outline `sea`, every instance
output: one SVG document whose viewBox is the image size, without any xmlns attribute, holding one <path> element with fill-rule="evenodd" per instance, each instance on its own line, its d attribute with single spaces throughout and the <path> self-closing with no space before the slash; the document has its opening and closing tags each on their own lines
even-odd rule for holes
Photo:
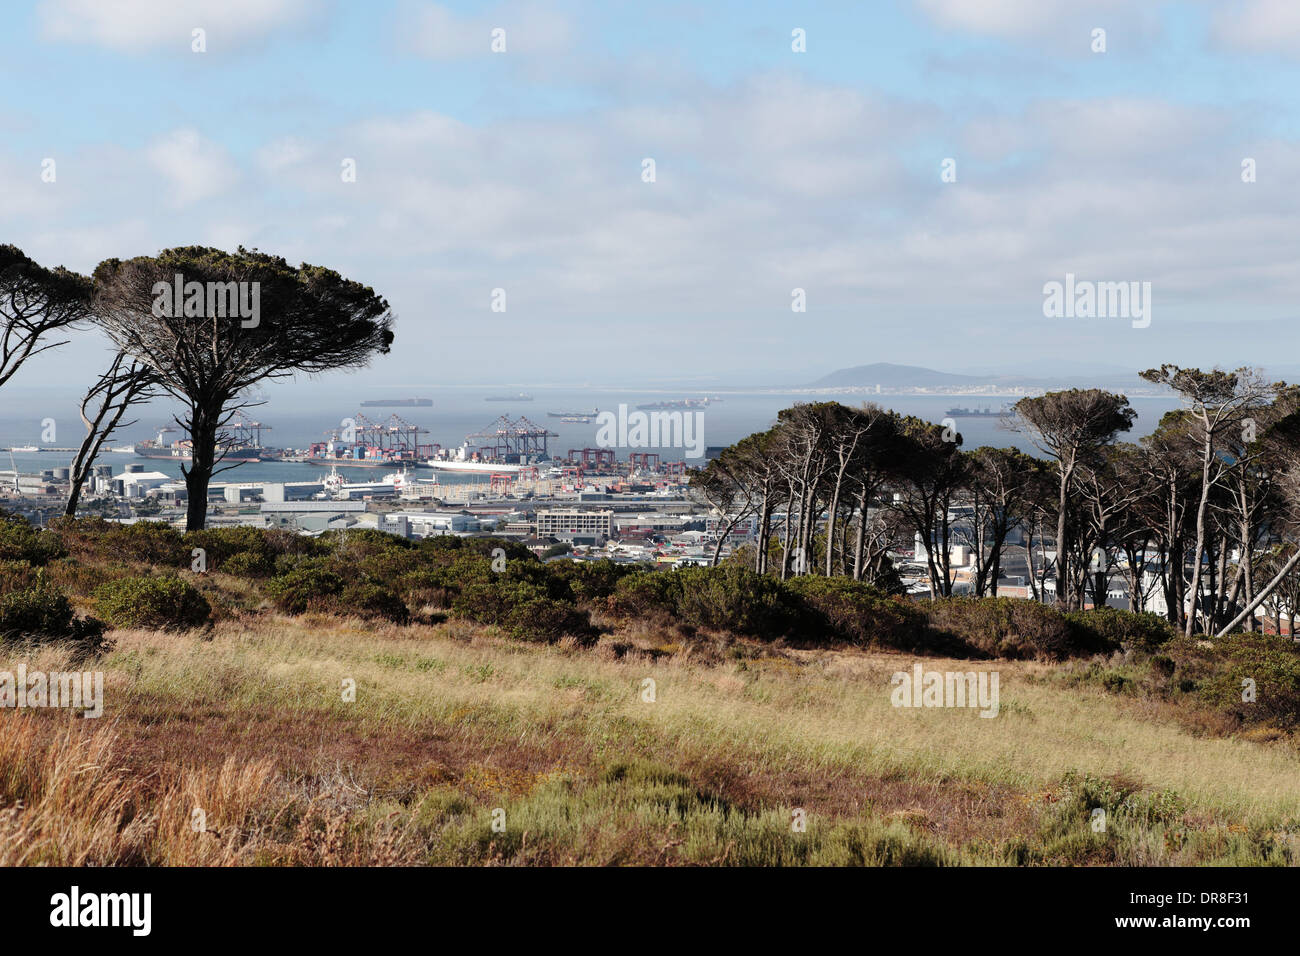
<svg viewBox="0 0 1300 956">
<path fill-rule="evenodd" d="M 639 404 L 707 397 L 711 400 L 707 408 L 698 409 L 702 446 L 725 446 L 772 426 L 780 410 L 801 402 L 833 399 L 850 405 L 868 401 L 939 424 L 953 407 L 998 410 L 1016 400 L 1013 396 L 811 394 L 805 391 L 743 390 L 694 391 L 611 387 L 539 386 L 484 387 L 438 386 L 399 391 L 344 383 L 328 388 L 315 381 L 298 389 L 280 384 L 267 390 L 259 406 L 246 410 L 247 416 L 263 423 L 262 442 L 267 447 L 301 448 L 326 439 L 329 432 L 359 414 L 382 424 L 395 415 L 426 430 L 420 441 L 455 448 L 473 433 L 493 430 L 502 415 L 513 421 L 523 417 L 551 431 L 547 446 L 552 457 L 565 458 L 569 450 L 596 447 L 599 424 L 562 422 L 547 412 L 589 412 L 593 409 L 634 412 Z M 0 389 L 0 447 L 29 446 L 77 447 L 85 431 L 78 414 L 79 395 L 56 388 L 18 390 Z M 1024 436 L 1008 429 L 999 418 L 952 416 L 967 450 L 984 445 L 1007 446 L 1038 454 Z M 217 476 L 216 481 L 307 481 L 319 479 L 326 470 L 319 465 L 288 462 L 257 462 L 238 465 Z M 127 417 L 136 423 L 115 433 L 111 444 L 125 445 L 156 436 L 158 428 L 172 423 L 173 406 L 158 402 L 132 410 Z M 1164 413 L 1178 406 L 1175 398 L 1134 396 L 1129 400 L 1139 415 L 1127 440 L 1134 440 L 1153 431 Z M 31 473 L 71 465 L 72 451 L 12 452 L 13 462 L 21 473 Z M 107 451 L 95 462 L 122 471 L 127 463 L 141 462 L 150 470 L 180 477 L 180 462 Z M 360 407 L 360 401 L 410 396 L 430 398 L 430 407 Z M 689 459 L 682 448 L 652 446 L 644 449 L 617 449 L 620 460 L 633 450 L 658 452 L 664 461 Z M 355 480 L 375 480 L 385 473 L 374 469 L 348 469 Z M 482 481 L 482 475 L 439 474 L 442 482 Z M 534 400 L 488 401 L 487 396 L 522 392 Z M 0 471 L 10 470 L 10 453 L 0 451 Z M 179 430 L 163 435 L 167 442 L 184 436 Z M 43 442 L 53 421 L 53 441 Z"/>
</svg>

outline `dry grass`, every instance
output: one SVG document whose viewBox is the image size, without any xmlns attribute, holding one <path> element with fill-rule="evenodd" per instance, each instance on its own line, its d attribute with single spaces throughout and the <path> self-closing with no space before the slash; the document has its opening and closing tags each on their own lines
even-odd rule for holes
<svg viewBox="0 0 1300 956">
<path fill-rule="evenodd" d="M 889 704 L 889 676 L 913 662 L 898 655 L 823 651 L 782 652 L 641 631 L 614 634 L 594 649 L 522 644 L 462 622 L 400 628 L 307 617 L 257 622 L 223 621 L 207 636 L 117 631 L 115 650 L 104 659 L 106 710 L 99 722 L 46 711 L 0 714 L 0 862 L 84 864 L 745 863 L 1291 862 L 1300 825 L 1300 759 L 1288 741 L 1205 738 L 1097 692 L 1041 681 L 1043 664 L 998 662 L 975 667 L 1000 671 L 1002 714 L 990 721 L 969 710 L 900 710 Z M 1141 795 L 1174 792 L 1178 813 L 1112 827 L 1113 845 L 1100 846 L 1088 836 L 1087 808 L 1063 812 L 1062 781 L 1073 770 L 1093 781 L 1117 780 Z M 29 667 L 59 669 L 57 651 L 28 656 Z M 969 670 L 969 663 L 929 659 L 928 670 Z M 790 828 L 794 809 L 806 812 L 806 833 Z M 356 681 L 356 702 L 343 700 L 343 681 Z M 645 679 L 655 681 L 655 703 L 641 697 Z M 193 827 L 196 806 L 206 815 L 206 831 Z M 505 829 L 492 829 L 496 809 L 504 810 Z"/>
</svg>

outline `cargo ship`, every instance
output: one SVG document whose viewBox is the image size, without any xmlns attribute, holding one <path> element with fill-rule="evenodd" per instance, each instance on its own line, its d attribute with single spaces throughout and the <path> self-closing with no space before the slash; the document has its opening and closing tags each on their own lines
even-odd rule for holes
<svg viewBox="0 0 1300 956">
<path fill-rule="evenodd" d="M 588 420 L 593 419 L 599 414 L 599 410 L 594 408 L 589 411 L 566 411 L 556 412 L 552 411 L 547 413 L 549 417 L 565 420 L 582 419 Z"/>
<path fill-rule="evenodd" d="M 496 474 L 512 474 L 520 471 L 527 467 L 533 467 L 519 464 L 497 463 L 481 461 L 467 460 L 441 459 L 431 458 L 420 464 L 438 471 L 461 473 Z"/>
<path fill-rule="evenodd" d="M 132 447 L 132 453 L 137 457 L 151 459 L 163 459 L 188 462 L 193 460 L 192 449 L 190 440 L 179 440 L 168 445 L 152 440 L 137 441 Z M 223 462 L 254 462 L 263 460 L 262 449 L 249 446 L 236 446 L 217 450 Z"/>
<path fill-rule="evenodd" d="M 360 407 L 401 407 L 405 408 L 416 407 L 432 407 L 433 403 L 432 399 L 411 397 L 413 398 L 393 399 L 367 400 L 360 403 Z"/>
<path fill-rule="evenodd" d="M 422 466 L 431 468 L 436 471 L 487 474 L 511 474 L 536 467 L 528 464 L 499 462 L 482 459 L 472 445 L 468 441 L 451 453 L 441 457 L 432 457 L 419 462 Z"/>
<path fill-rule="evenodd" d="M 982 410 L 978 409 L 958 408 L 951 408 L 944 412 L 945 416 L 956 418 L 960 417 L 967 418 L 997 418 L 1011 413 L 1005 409 L 997 411 L 986 408 Z"/>
<path fill-rule="evenodd" d="M 502 395 L 488 396 L 485 400 L 491 402 L 506 402 L 523 401 L 530 402 L 534 400 L 533 396 L 521 392 L 513 395 Z"/>
</svg>

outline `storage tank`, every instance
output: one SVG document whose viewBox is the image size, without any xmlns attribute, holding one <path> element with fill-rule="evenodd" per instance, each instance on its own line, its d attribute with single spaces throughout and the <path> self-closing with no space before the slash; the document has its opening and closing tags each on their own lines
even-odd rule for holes
<svg viewBox="0 0 1300 956">
<path fill-rule="evenodd" d="M 68 467 L 62 467 L 54 469 L 54 476 L 56 480 L 70 480 L 71 476 L 71 469 Z"/>
</svg>

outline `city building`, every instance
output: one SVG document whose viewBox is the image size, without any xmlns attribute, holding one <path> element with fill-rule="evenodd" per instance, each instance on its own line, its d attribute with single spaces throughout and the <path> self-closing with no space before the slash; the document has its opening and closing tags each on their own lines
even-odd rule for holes
<svg viewBox="0 0 1300 956">
<path fill-rule="evenodd" d="M 613 530 L 613 510 L 554 509 L 537 511 L 537 536 L 542 537 L 551 537 L 574 544 L 601 545 L 611 537 Z"/>
</svg>

